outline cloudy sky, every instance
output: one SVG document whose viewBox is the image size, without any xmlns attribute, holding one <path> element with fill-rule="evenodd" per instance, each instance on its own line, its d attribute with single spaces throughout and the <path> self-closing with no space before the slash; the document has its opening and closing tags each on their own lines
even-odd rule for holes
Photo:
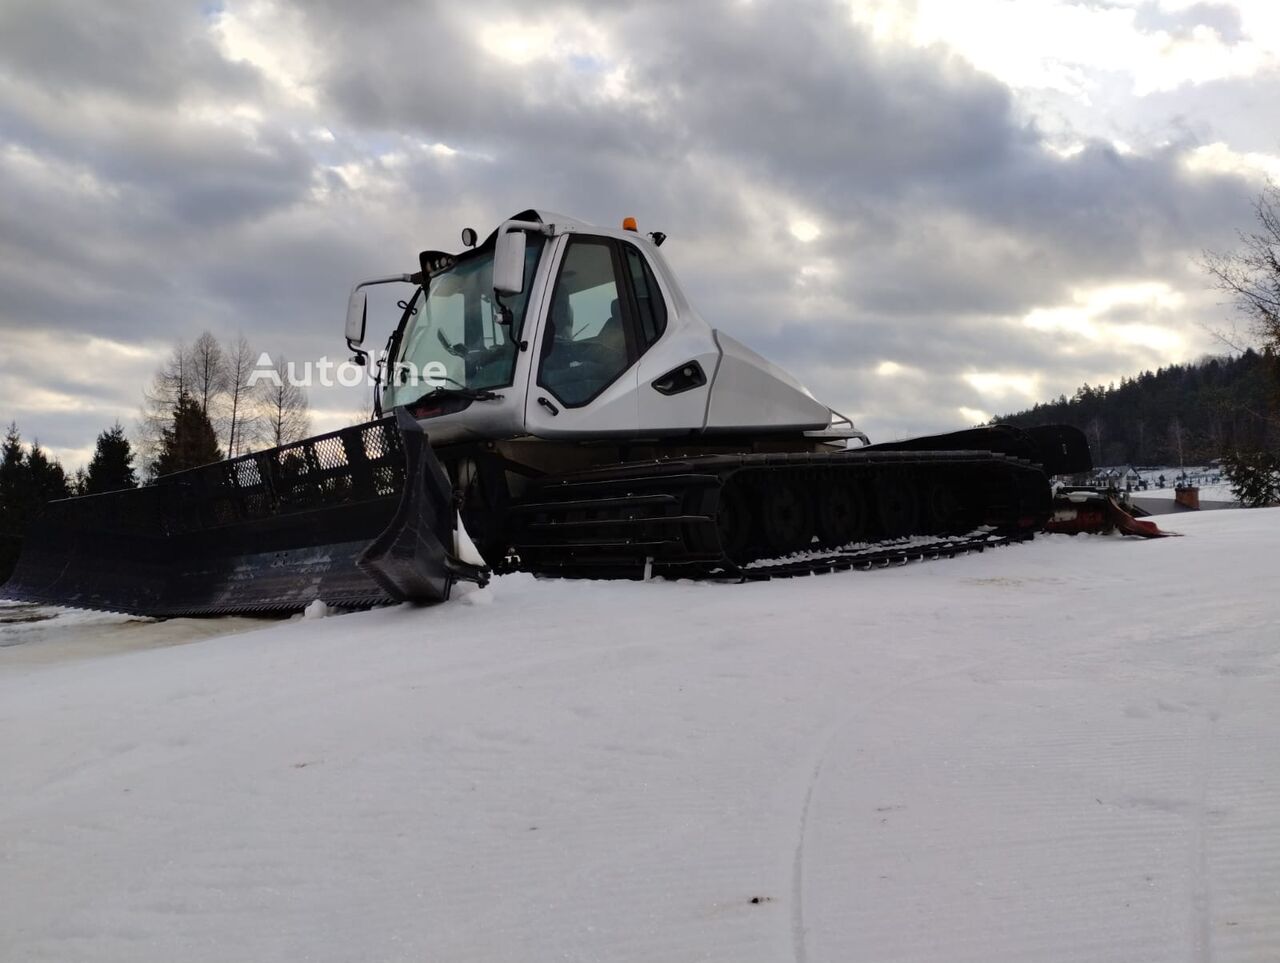
<svg viewBox="0 0 1280 963">
<path fill-rule="evenodd" d="M 1051 396 L 1220 348 L 1205 331 L 1230 315 L 1195 263 L 1201 249 L 1229 247 L 1267 173 L 1280 177 L 1280 5 L 1271 0 L 851 0 L 662 0 L 576 3 L 218 0 L 2 0 L 0 7 L 0 414 L 76 466 L 103 426 L 136 420 L 142 384 L 175 341 L 205 329 L 299 359 L 342 356 L 341 327 L 348 287 L 356 277 L 413 269 L 420 248 L 457 248 L 460 227 L 490 228 L 531 205 L 613 225 L 627 214 L 670 235 L 664 250 L 705 317 L 797 373 L 823 401 L 850 414 L 876 439 L 962 426 Z M 316 430 L 347 424 L 364 400 L 355 388 L 312 393 Z"/>
</svg>

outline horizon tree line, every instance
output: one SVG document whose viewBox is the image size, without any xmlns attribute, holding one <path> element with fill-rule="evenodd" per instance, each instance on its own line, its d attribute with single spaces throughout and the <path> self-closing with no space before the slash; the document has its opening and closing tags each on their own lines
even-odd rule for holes
<svg viewBox="0 0 1280 963">
<path fill-rule="evenodd" d="M 6 580 L 17 558 L 22 536 L 28 522 L 37 515 L 48 501 L 79 495 L 90 495 L 136 487 L 138 482 L 132 447 L 119 421 L 98 435 L 93 456 L 88 465 L 69 476 L 56 458 L 48 455 L 36 440 L 24 447 L 17 424 L 10 423 L 0 447 L 0 582 Z"/>
<path fill-rule="evenodd" d="M 286 358 L 277 358 L 273 365 L 277 378 L 252 379 L 259 356 L 242 335 L 223 346 L 206 330 L 189 346 L 179 342 L 143 392 L 143 402 L 134 442 L 119 420 L 98 435 L 88 465 L 71 473 L 35 439 L 25 445 L 17 423 L 10 423 L 0 446 L 0 576 L 7 577 L 25 525 L 49 500 L 135 488 L 143 481 L 250 452 L 299 440 L 310 434 L 310 418 L 306 390 L 288 381 Z"/>
<path fill-rule="evenodd" d="M 1064 422 L 1084 431 L 1096 466 L 1198 464 L 1239 451 L 1280 451 L 1280 361 L 1268 348 L 1260 352 L 1249 349 L 1237 357 L 1210 357 L 1192 364 L 1176 364 L 1121 379 L 1120 385 L 1083 385 L 1071 396 L 1037 404 L 1029 409 L 992 418 L 992 423 L 1001 422 L 1023 427 Z"/>
</svg>

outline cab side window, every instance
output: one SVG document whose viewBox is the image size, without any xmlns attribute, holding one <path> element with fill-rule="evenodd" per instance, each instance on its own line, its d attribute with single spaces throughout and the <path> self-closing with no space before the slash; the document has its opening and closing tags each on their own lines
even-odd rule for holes
<svg viewBox="0 0 1280 963">
<path fill-rule="evenodd" d="M 666 307 L 656 280 L 649 265 L 637 249 L 628 244 L 624 246 L 624 255 L 631 284 L 636 300 L 637 332 L 642 352 L 658 340 L 665 330 L 667 319 Z"/>
<path fill-rule="evenodd" d="M 538 382 L 568 407 L 587 404 L 628 369 L 637 356 L 626 304 L 627 295 L 616 245 L 604 238 L 573 237 L 562 260 L 543 337 Z"/>
</svg>

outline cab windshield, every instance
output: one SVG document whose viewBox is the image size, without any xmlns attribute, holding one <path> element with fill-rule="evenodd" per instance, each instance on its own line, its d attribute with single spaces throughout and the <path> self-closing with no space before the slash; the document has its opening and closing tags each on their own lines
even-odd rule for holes
<svg viewBox="0 0 1280 963">
<path fill-rule="evenodd" d="M 410 404 L 435 387 L 481 390 L 505 387 L 511 385 L 532 277 L 544 242 L 539 234 L 527 238 L 523 293 L 501 299 L 511 312 L 511 326 L 502 324 L 492 285 L 493 250 L 459 260 L 453 267 L 431 276 L 424 296 L 422 287 L 415 293 L 388 382 L 389 404 Z"/>
</svg>

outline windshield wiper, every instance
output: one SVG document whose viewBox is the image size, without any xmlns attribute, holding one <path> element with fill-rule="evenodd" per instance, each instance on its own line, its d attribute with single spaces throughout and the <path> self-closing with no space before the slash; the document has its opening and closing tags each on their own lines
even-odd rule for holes
<svg viewBox="0 0 1280 963">
<path fill-rule="evenodd" d="M 478 401 L 499 400 L 504 396 L 487 389 L 474 389 L 459 384 L 457 387 L 437 386 L 417 399 L 412 405 L 419 405 L 425 402 L 441 400 L 447 398 L 456 398 L 471 401 Z"/>
</svg>

